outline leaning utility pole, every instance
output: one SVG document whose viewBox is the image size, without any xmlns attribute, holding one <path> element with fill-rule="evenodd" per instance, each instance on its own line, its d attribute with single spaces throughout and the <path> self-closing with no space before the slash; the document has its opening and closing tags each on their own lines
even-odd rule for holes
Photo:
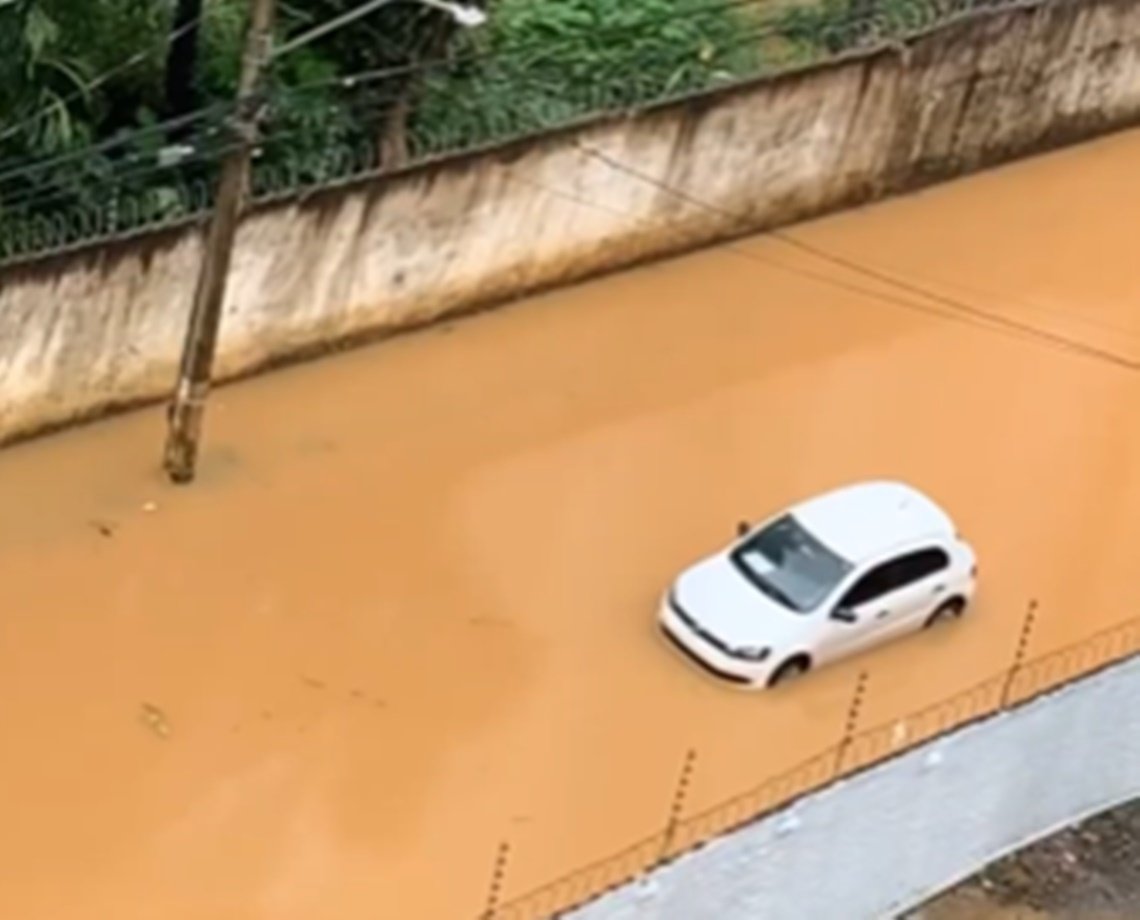
<svg viewBox="0 0 1140 920">
<path fill-rule="evenodd" d="M 260 88 L 270 54 L 275 0 L 250 0 L 250 12 L 234 117 L 230 125 L 235 145 L 223 163 L 183 350 L 176 392 L 168 413 L 168 430 L 163 465 L 174 483 L 189 483 L 194 477 L 205 404 L 208 395 L 234 237 L 246 190 L 252 148 L 255 142 L 261 106 Z"/>
</svg>

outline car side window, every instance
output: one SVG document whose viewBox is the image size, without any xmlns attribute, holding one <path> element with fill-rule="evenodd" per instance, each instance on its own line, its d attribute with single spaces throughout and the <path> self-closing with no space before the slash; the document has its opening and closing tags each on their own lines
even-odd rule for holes
<svg viewBox="0 0 1140 920">
<path fill-rule="evenodd" d="M 949 567 L 950 559 L 945 551 L 934 546 L 906 554 L 897 558 L 892 564 L 894 570 L 892 579 L 897 589 L 922 580 Z"/>
<path fill-rule="evenodd" d="M 893 561 L 879 565 L 869 571 L 856 581 L 839 602 L 839 606 L 853 608 L 858 607 L 894 590 Z"/>
</svg>

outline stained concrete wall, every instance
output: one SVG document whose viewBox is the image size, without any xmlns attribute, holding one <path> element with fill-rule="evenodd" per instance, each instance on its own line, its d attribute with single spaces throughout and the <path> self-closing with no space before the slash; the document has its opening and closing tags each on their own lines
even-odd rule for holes
<svg viewBox="0 0 1140 920">
<path fill-rule="evenodd" d="M 1140 121 L 1140 5 L 1133 0 L 1045 0 L 991 14 L 977 14 L 901 46 L 709 94 L 625 118 L 611 119 L 315 194 L 262 205 L 247 216 L 238 233 L 220 355 L 220 371 L 225 377 L 342 341 L 401 328 L 641 259 L 780 224 Z M 164 393 L 171 385 L 201 251 L 201 227 L 185 225 L 0 269 L 0 440 Z M 585 144 L 698 197 L 712 207 L 693 206 L 582 152 Z"/>
<path fill-rule="evenodd" d="M 1140 659 L 1134 659 L 1020 708 L 1001 714 L 843 782 L 689 855 L 566 916 L 578 920 L 886 920 L 914 907 L 993 861 L 1069 824 L 1140 796 Z"/>
</svg>

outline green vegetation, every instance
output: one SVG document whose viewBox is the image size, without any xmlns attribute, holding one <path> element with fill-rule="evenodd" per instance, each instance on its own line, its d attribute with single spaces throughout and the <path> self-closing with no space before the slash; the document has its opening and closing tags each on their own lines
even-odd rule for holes
<svg viewBox="0 0 1140 920">
<path fill-rule="evenodd" d="M 487 26 L 464 31 L 446 13 L 401 0 L 278 60 L 271 74 L 265 136 L 254 170 L 255 193 L 317 182 L 362 169 L 397 166 L 413 157 L 548 127 L 602 108 L 627 106 L 745 76 L 758 67 L 744 3 L 712 0 L 496 0 Z M 205 207 L 219 158 L 228 143 L 223 121 L 235 90 L 247 0 L 0 0 L 0 254 L 37 248 L 46 241 L 102 234 Z M 279 35 L 293 35 L 357 6 L 360 0 L 280 0 Z"/>
<path fill-rule="evenodd" d="M 836 54 L 867 41 L 917 30 L 953 13 L 987 5 L 994 5 L 993 0 L 931 0 L 927 2 L 912 0 L 819 0 L 815 3 L 794 5 L 780 17 L 778 32 L 794 48 L 799 58 L 816 59 L 822 54 Z"/>
<path fill-rule="evenodd" d="M 920 22 L 940 0 L 655 0 L 490 0 L 488 24 L 465 30 L 444 13 L 409 0 L 399 0 L 276 61 L 270 75 L 263 139 L 254 164 L 253 189 L 258 196 L 367 170 L 399 166 L 411 159 L 544 129 L 599 111 L 618 110 L 740 79 L 784 63 L 806 61 L 850 47 L 889 22 L 892 28 Z M 219 160 L 230 143 L 225 120 L 235 92 L 247 0 L 0 0 L 0 258 L 194 213 L 207 207 Z M 363 0 L 279 0 L 278 37 L 292 36 L 358 6 Z"/>
<path fill-rule="evenodd" d="M 487 28 L 461 36 L 460 55 L 471 57 L 471 62 L 429 77 L 417 108 L 415 124 L 427 136 L 476 142 L 548 128 L 597 111 L 629 106 L 730 81 L 755 71 L 759 62 L 754 37 L 755 27 L 738 8 L 705 0 L 501 0 Z"/>
</svg>

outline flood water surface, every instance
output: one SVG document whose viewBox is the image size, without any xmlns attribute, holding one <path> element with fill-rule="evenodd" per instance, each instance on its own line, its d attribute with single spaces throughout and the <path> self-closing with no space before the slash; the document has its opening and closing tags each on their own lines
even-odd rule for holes
<svg viewBox="0 0 1140 920">
<path fill-rule="evenodd" d="M 1030 599 L 1040 603 L 1030 656 L 1140 614 L 1133 570 L 1140 506 L 1139 274 L 1132 225 L 1140 208 L 1140 134 L 1131 133 L 788 231 L 798 240 L 873 270 L 875 276 L 764 236 L 539 297 L 514 307 L 219 390 L 211 402 L 202 475 L 194 488 L 173 489 L 157 475 L 164 413 L 152 408 L 0 453 L 0 916 L 30 920 L 356 920 L 475 917 L 483 907 L 498 844 L 510 841 L 504 894 L 508 899 L 662 828 L 686 750 L 696 751 L 687 810 L 709 807 L 837 741 L 858 671 L 869 672 L 863 719 L 872 724 L 932 703 L 1007 667 Z M 707 679 L 658 640 L 653 619 L 659 594 L 680 569 L 730 540 L 737 524 L 824 489 L 866 477 L 904 477 L 948 507 L 980 554 L 982 592 L 964 622 L 823 671 L 779 694 L 743 694 Z"/>
</svg>

